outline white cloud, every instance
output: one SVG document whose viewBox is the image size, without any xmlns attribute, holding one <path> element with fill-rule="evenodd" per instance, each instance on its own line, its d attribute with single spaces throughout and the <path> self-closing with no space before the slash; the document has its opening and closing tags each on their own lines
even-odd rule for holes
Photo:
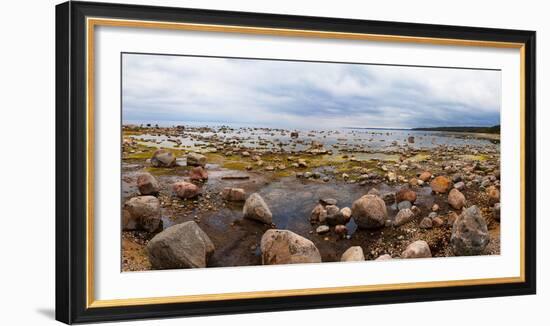
<svg viewBox="0 0 550 326">
<path fill-rule="evenodd" d="M 268 126 L 329 128 L 346 126 L 391 127 L 409 127 L 443 125 L 490 125 L 499 123 L 500 97 L 500 72 L 479 70 L 323 63 L 213 58 L 155 55 L 123 54 L 123 120 L 147 120 L 212 121 L 264 125 Z"/>
</svg>

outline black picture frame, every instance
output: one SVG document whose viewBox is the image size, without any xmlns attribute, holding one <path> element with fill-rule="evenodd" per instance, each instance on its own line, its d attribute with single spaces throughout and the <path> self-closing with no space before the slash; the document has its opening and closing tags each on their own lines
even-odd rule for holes
<svg viewBox="0 0 550 326">
<path fill-rule="evenodd" d="M 135 319 L 256 312 L 410 302 L 536 294 L 536 120 L 535 65 L 536 51 L 535 46 L 536 32 L 530 31 L 359 20 L 206 10 L 71 1 L 56 5 L 56 319 L 66 324 Z M 86 251 L 87 228 L 85 219 L 87 206 L 86 190 L 86 108 L 86 17 L 108 17 L 120 19 L 148 20 L 290 29 L 469 40 L 524 43 L 525 56 L 525 108 L 524 112 L 525 186 L 525 203 L 524 282 L 511 283 L 346 293 L 179 303 L 136 305 L 95 308 L 87 308 L 86 277 L 87 268 Z"/>
</svg>

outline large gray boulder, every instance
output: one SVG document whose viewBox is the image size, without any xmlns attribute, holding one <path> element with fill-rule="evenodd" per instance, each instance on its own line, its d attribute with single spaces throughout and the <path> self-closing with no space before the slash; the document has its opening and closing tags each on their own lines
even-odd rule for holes
<svg viewBox="0 0 550 326">
<path fill-rule="evenodd" d="M 202 268 L 207 266 L 208 259 L 215 249 L 214 245 L 206 233 L 194 221 L 190 221 L 172 226 L 159 233 L 149 241 L 146 248 L 150 261 L 154 269 L 198 268 Z"/>
<path fill-rule="evenodd" d="M 137 178 L 137 186 L 141 195 L 157 195 L 160 189 L 160 186 L 158 182 L 154 176 L 147 172 L 146 172 L 139 174 Z"/>
<path fill-rule="evenodd" d="M 123 230 L 144 230 L 150 232 L 154 232 L 162 228 L 162 224 L 160 206 L 160 202 L 158 198 L 149 195 L 147 196 L 139 196 L 131 198 L 125 202 L 124 207 L 125 215 L 123 215 Z"/>
<path fill-rule="evenodd" d="M 319 252 L 315 245 L 309 240 L 299 235 L 287 230 L 270 229 L 263 234 L 261 241 L 262 264 L 266 265 L 304 263 L 321 263 L 321 257 Z"/>
<path fill-rule="evenodd" d="M 458 256 L 473 255 L 478 255 L 482 253 L 489 242 L 490 239 L 486 223 L 478 207 L 474 205 L 464 210 L 460 216 L 455 221 L 453 225 L 451 237 L 451 244 L 454 254 Z"/>
<path fill-rule="evenodd" d="M 360 198 L 353 203 L 352 208 L 352 215 L 358 227 L 362 228 L 371 229 L 378 228 L 384 226 L 385 222 L 387 218 L 387 211 L 385 202 L 379 197 L 375 195 L 365 195 Z"/>
<path fill-rule="evenodd" d="M 243 217 L 249 219 L 255 220 L 267 224 L 272 224 L 272 214 L 269 208 L 261 196 L 258 193 L 254 193 L 249 196 L 245 202 L 243 209 Z"/>
<path fill-rule="evenodd" d="M 159 149 L 154 152 L 152 157 L 151 160 L 151 165 L 154 167 L 171 167 L 175 166 L 176 160 L 176 158 L 173 153 L 167 150 L 163 149 Z"/>
</svg>

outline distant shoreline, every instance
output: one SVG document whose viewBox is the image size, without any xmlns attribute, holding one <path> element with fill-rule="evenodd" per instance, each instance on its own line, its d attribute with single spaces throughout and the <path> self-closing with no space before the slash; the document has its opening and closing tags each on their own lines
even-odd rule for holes
<svg viewBox="0 0 550 326">
<path fill-rule="evenodd" d="M 472 133 L 495 134 L 500 134 L 500 125 L 489 127 L 474 127 L 468 126 L 446 127 L 429 127 L 413 128 L 410 130 L 425 131 L 434 131 L 457 132 Z"/>
</svg>

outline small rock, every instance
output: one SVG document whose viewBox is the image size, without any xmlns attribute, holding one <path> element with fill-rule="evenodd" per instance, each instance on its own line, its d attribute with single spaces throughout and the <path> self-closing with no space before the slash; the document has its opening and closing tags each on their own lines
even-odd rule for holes
<svg viewBox="0 0 550 326">
<path fill-rule="evenodd" d="M 123 211 L 123 230 L 132 230 L 141 229 L 150 232 L 155 232 L 162 228 L 162 224 L 160 207 L 160 203 L 159 199 L 153 196 L 148 195 L 146 196 L 142 196 L 134 197 L 125 202 L 123 210 L 129 212 L 124 215 Z"/>
<path fill-rule="evenodd" d="M 197 167 L 193 167 L 190 172 L 189 175 L 190 180 L 195 181 L 203 181 L 208 179 L 208 174 L 206 170 L 201 166 L 195 166 Z"/>
<path fill-rule="evenodd" d="M 391 255 L 388 254 L 384 254 L 380 256 L 375 259 L 375 261 L 382 261 L 391 260 L 393 259 Z"/>
<path fill-rule="evenodd" d="M 342 255 L 341 260 L 342 262 L 357 261 L 364 261 L 365 257 L 362 248 L 359 246 L 355 246 L 348 248 Z"/>
<path fill-rule="evenodd" d="M 320 226 L 316 228 L 316 233 L 319 234 L 323 234 L 329 232 L 330 230 L 329 226 L 325 225 L 320 225 Z"/>
<path fill-rule="evenodd" d="M 403 258 L 425 258 L 432 257 L 432 255 L 429 247 L 426 241 L 420 240 L 419 240 L 410 244 L 403 252 L 401 256 Z"/>
<path fill-rule="evenodd" d="M 431 172 L 425 171 L 423 172 L 419 175 L 418 179 L 423 181 L 424 182 L 425 182 L 429 181 L 432 176 Z"/>
<path fill-rule="evenodd" d="M 404 201 L 407 201 L 411 203 L 411 204 L 415 202 L 417 197 L 416 193 L 410 189 L 406 188 L 400 190 L 396 193 L 396 197 L 395 199 L 397 203 Z"/>
<path fill-rule="evenodd" d="M 442 218 L 438 217 L 434 217 L 436 218 L 432 219 L 432 226 L 435 227 L 439 227 L 443 226 L 445 222 L 444 222 Z"/>
<path fill-rule="evenodd" d="M 465 197 L 460 191 L 455 188 L 453 188 L 449 193 L 448 198 L 448 202 L 451 207 L 455 209 L 459 210 L 466 205 L 466 201 Z"/>
<path fill-rule="evenodd" d="M 332 198 L 323 198 L 319 200 L 320 203 L 324 205 L 337 205 L 337 200 Z"/>
<path fill-rule="evenodd" d="M 261 248 L 262 264 L 266 265 L 281 264 L 308 263 L 321 263 L 321 256 L 318 250 L 311 241 L 288 230 L 284 230 L 270 229 L 263 234 L 261 241 Z"/>
<path fill-rule="evenodd" d="M 163 149 L 159 149 L 154 152 L 150 162 L 153 167 L 171 167 L 175 166 L 176 160 L 176 158 L 173 153 L 167 150 Z"/>
<path fill-rule="evenodd" d="M 343 237 L 345 237 L 347 235 L 348 231 L 347 227 L 344 225 L 339 224 L 341 225 L 335 225 L 335 233 L 340 236 Z"/>
<path fill-rule="evenodd" d="M 313 209 L 310 215 L 310 221 L 315 222 L 316 222 L 320 220 L 320 216 L 324 211 L 325 219 L 327 213 L 323 205 L 321 204 L 317 204 Z"/>
<path fill-rule="evenodd" d="M 492 206 L 493 205 L 496 203 L 500 202 L 500 191 L 494 186 L 489 186 L 486 191 L 487 194 L 489 198 L 489 202 Z"/>
<path fill-rule="evenodd" d="M 187 165 L 190 166 L 200 166 L 204 167 L 206 164 L 206 157 L 203 155 L 198 153 L 190 152 L 192 153 L 188 153 L 186 157 L 187 159 Z"/>
<path fill-rule="evenodd" d="M 407 223 L 411 221 L 414 216 L 414 213 L 409 209 L 403 209 L 399 211 L 395 217 L 394 224 L 397 227 Z"/>
<path fill-rule="evenodd" d="M 433 224 L 432 219 L 428 217 L 424 217 L 420 223 L 419 227 L 423 229 L 428 229 L 432 228 Z"/>
<path fill-rule="evenodd" d="M 181 181 L 173 184 L 172 188 L 173 190 L 179 198 L 184 199 L 190 199 L 195 197 L 199 195 L 200 191 L 199 186 L 198 188 L 195 184 L 183 181 Z"/>
<path fill-rule="evenodd" d="M 465 188 L 465 183 L 461 181 L 456 183 L 455 183 L 453 187 L 458 190 L 461 191 Z"/>
<path fill-rule="evenodd" d="M 231 201 L 245 201 L 246 197 L 246 195 L 245 190 L 241 188 L 237 188 L 225 187 L 222 192 L 222 197 L 224 200 Z"/>
<path fill-rule="evenodd" d="M 384 201 L 380 197 L 373 195 L 365 195 L 360 198 L 353 203 L 352 208 L 352 215 L 358 227 L 363 228 L 369 229 L 378 228 L 384 226 L 387 215 L 387 209 Z"/>
<path fill-rule="evenodd" d="M 412 206 L 411 202 L 407 201 L 402 201 L 397 204 L 397 206 L 398 210 L 407 209 L 411 209 L 412 207 Z"/>
<path fill-rule="evenodd" d="M 141 195 L 157 195 L 160 189 L 160 186 L 157 180 L 149 173 L 145 172 L 146 173 L 141 173 L 137 178 L 137 186 Z"/>
<path fill-rule="evenodd" d="M 243 210 L 243 214 L 244 218 L 255 220 L 259 221 L 266 224 L 272 224 L 272 214 L 269 208 L 261 196 L 257 193 L 254 193 L 249 196 L 244 205 Z"/>
<path fill-rule="evenodd" d="M 447 177 L 443 176 L 439 176 L 435 178 L 434 178 L 430 184 L 431 187 L 433 192 L 440 193 L 447 193 L 451 186 L 451 182 Z"/>
</svg>

